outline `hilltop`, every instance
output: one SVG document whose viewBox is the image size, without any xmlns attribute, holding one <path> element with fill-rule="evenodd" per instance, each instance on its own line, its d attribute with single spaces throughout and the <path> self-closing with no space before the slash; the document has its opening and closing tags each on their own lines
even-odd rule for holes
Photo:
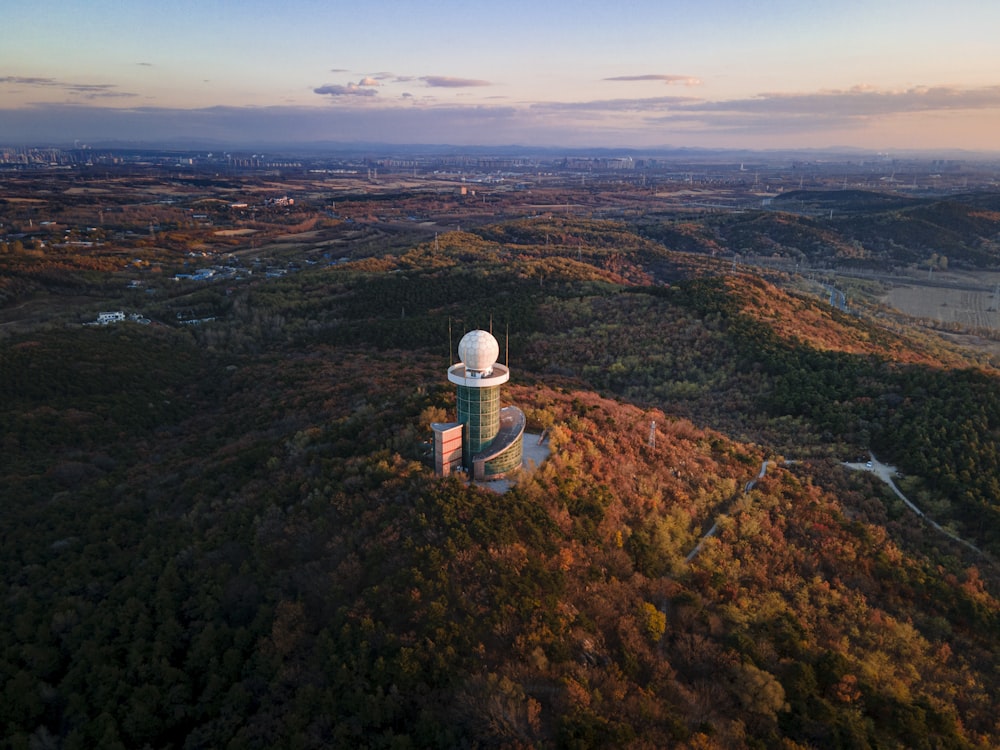
<svg viewBox="0 0 1000 750">
<path fill-rule="evenodd" d="M 177 286 L 144 302 L 151 326 L 27 325 L 1 340 L 3 548 L 3 721 L 11 746 L 290 747 L 992 747 L 1000 742 L 995 706 L 999 644 L 1000 400 L 996 370 L 974 353 L 869 308 L 844 313 L 779 271 L 759 272 L 670 244 L 674 236 L 707 237 L 727 249 L 732 227 L 804 223 L 798 216 L 662 223 L 675 234 L 655 235 L 648 222 L 525 216 L 429 236 L 273 277 Z M 448 332 L 491 326 L 509 335 L 510 399 L 548 439 L 551 455 L 505 494 L 432 475 L 426 460 L 428 425 L 453 413 Z M 984 551 L 980 555 L 933 532 L 873 475 L 843 467 L 871 450 L 903 471 L 902 487 L 936 520 Z M 8 279 L 57 296 L 68 287 L 106 302 L 121 293 L 91 269 L 62 269 L 57 277 L 10 273 Z M 179 310 L 216 319 L 199 327 L 177 324 Z M 714 523 L 718 528 L 690 561 L 686 558 Z"/>
</svg>

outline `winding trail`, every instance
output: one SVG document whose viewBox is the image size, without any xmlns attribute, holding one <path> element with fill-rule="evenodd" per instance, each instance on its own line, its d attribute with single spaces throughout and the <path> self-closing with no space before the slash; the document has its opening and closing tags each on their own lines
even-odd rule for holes
<svg viewBox="0 0 1000 750">
<path fill-rule="evenodd" d="M 707 539 L 715 535 L 718 528 L 718 520 L 712 526 L 701 538 L 695 547 L 686 557 L 684 562 L 689 563 L 694 559 L 701 550 L 704 543 Z M 749 493 L 755 486 L 757 482 L 765 476 L 769 460 L 764 460 L 757 476 L 746 483 L 743 490 L 744 495 Z M 721 517 L 726 514 L 720 514 Z"/>
<path fill-rule="evenodd" d="M 845 462 L 845 466 L 853 470 L 864 470 L 874 472 L 881 480 L 887 484 L 894 493 L 898 497 L 917 515 L 937 531 L 980 555 L 986 556 L 982 551 L 969 542 L 957 536 L 941 526 L 927 515 L 904 495 L 895 484 L 892 478 L 897 472 L 895 467 L 881 463 L 873 454 L 869 454 L 871 459 L 870 464 Z"/>
<path fill-rule="evenodd" d="M 873 454 L 869 454 L 872 461 L 863 463 L 845 462 L 843 465 L 852 470 L 860 470 L 873 472 L 918 516 L 937 531 L 952 540 L 959 543 L 988 560 L 991 560 L 982 550 L 944 528 L 928 516 L 904 495 L 894 483 L 893 478 L 897 473 L 895 467 L 881 463 Z M 715 535 L 718 529 L 718 520 L 712 526 L 699 540 L 696 546 L 686 557 L 684 562 L 689 563 L 696 557 L 701 550 L 706 540 Z M 770 460 L 764 460 L 757 476 L 746 483 L 743 489 L 743 495 L 748 494 L 765 475 Z M 725 517 L 725 513 L 719 514 L 718 518 Z M 786 465 L 795 461 L 785 461 Z"/>
</svg>

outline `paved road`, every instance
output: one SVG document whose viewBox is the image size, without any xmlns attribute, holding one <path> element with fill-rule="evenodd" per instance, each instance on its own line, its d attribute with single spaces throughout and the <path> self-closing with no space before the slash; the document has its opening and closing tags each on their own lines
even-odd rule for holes
<svg viewBox="0 0 1000 750">
<path fill-rule="evenodd" d="M 874 455 L 870 454 L 871 461 L 867 462 L 845 462 L 845 466 L 853 470 L 861 470 L 873 472 L 916 514 L 940 533 L 981 555 L 985 554 L 975 546 L 944 528 L 928 516 L 905 496 L 894 483 L 893 478 L 898 472 L 895 467 L 881 463 Z M 695 548 L 685 557 L 685 563 L 690 563 L 698 554 L 701 550 L 705 541 L 716 534 L 718 529 L 718 521 L 701 537 Z M 755 486 L 757 482 L 765 476 L 769 460 L 764 460 L 757 476 L 746 483 L 743 490 L 743 494 L 748 494 Z M 792 460 L 785 463 L 794 463 Z"/>
<path fill-rule="evenodd" d="M 897 472 L 895 467 L 881 463 L 874 455 L 870 453 L 871 461 L 866 463 L 857 463 L 845 462 L 845 466 L 854 470 L 864 470 L 873 472 L 890 487 L 893 492 L 915 513 L 937 531 L 955 541 L 960 543 L 979 554 L 983 554 L 981 550 L 965 540 L 945 529 L 927 515 L 904 495 L 895 484 L 892 478 Z"/>
</svg>

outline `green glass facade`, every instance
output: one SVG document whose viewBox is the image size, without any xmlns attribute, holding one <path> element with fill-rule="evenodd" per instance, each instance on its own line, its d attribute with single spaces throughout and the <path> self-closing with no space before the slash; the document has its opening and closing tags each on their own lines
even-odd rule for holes
<svg viewBox="0 0 1000 750">
<path fill-rule="evenodd" d="M 486 462 L 485 467 L 485 473 L 486 477 L 504 476 L 520 467 L 523 459 L 523 445 L 522 436 L 519 435 L 515 441 L 502 453 L 494 459 Z"/>
<path fill-rule="evenodd" d="M 463 461 L 466 467 L 472 467 L 472 457 L 493 441 L 499 431 L 500 423 L 500 386 L 477 388 L 457 385 L 457 405 L 458 421 L 464 425 L 463 436 Z"/>
</svg>

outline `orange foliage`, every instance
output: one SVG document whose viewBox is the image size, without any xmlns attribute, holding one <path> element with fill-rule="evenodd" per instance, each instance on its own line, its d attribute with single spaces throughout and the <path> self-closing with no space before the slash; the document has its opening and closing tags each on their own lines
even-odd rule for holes
<svg viewBox="0 0 1000 750">
<path fill-rule="evenodd" d="M 730 287 L 739 299 L 743 312 L 768 325 L 783 339 L 807 344 L 821 350 L 860 354 L 878 355 L 903 363 L 939 366 L 962 366 L 968 364 L 958 356 L 947 356 L 939 352 L 930 353 L 923 351 L 912 341 L 893 336 L 860 319 L 848 320 L 831 306 L 810 298 L 795 296 L 756 276 L 743 276 L 736 280 L 729 280 Z"/>
</svg>

